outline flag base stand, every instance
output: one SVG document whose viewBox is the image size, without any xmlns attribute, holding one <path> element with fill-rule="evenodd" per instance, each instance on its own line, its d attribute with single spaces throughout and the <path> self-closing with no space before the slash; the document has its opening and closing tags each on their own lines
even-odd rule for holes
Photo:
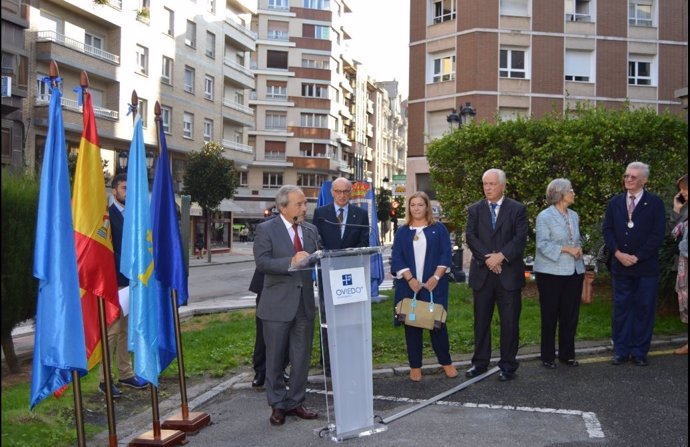
<svg viewBox="0 0 690 447">
<path fill-rule="evenodd" d="M 128 445 L 128 447 L 153 446 L 170 446 L 183 445 L 189 443 L 184 432 L 176 430 L 160 430 L 159 435 L 156 435 L 153 430 L 144 433 L 138 437 L 133 439 Z"/>
<path fill-rule="evenodd" d="M 210 424 L 210 415 L 203 412 L 188 412 L 186 418 L 183 412 L 179 412 L 163 422 L 162 427 L 163 429 L 179 430 L 189 434 L 195 434 L 199 432 L 199 430 Z"/>
</svg>

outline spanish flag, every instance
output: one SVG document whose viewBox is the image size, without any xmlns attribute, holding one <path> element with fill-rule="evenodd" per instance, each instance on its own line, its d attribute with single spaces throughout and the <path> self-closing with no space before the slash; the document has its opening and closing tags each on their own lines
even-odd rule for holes
<svg viewBox="0 0 690 447">
<path fill-rule="evenodd" d="M 89 370 L 101 361 L 101 342 L 98 312 L 98 297 L 103 297 L 106 302 L 106 322 L 109 327 L 117 317 L 119 309 L 117 280 L 104 178 L 96 125 L 90 92 L 86 92 L 84 96 L 83 114 L 84 122 L 73 186 L 72 208 L 79 281 L 88 365 Z"/>
</svg>

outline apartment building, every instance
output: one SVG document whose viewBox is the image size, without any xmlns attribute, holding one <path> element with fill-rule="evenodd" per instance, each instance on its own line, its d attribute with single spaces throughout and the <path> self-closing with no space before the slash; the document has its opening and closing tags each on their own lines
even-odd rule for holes
<svg viewBox="0 0 690 447">
<path fill-rule="evenodd" d="M 538 117 L 556 110 L 565 112 L 579 102 L 608 107 L 619 107 L 628 101 L 632 107 L 648 107 L 685 116 L 685 110 L 676 92 L 687 87 L 688 41 L 688 8 L 686 0 L 412 0 L 410 19 L 410 76 L 408 152 L 408 189 L 415 190 L 421 186 L 433 195 L 425 153 L 426 144 L 449 131 L 448 114 L 470 102 L 476 110 L 476 119 L 492 121 L 499 117 L 504 120 L 524 116 Z"/>
</svg>

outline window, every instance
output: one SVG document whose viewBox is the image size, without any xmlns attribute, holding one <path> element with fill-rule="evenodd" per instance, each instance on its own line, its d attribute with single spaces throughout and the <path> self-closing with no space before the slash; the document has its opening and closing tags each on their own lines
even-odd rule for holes
<svg viewBox="0 0 690 447">
<path fill-rule="evenodd" d="M 287 100 L 287 81 L 281 81 L 267 80 L 267 88 L 266 95 L 267 99 Z"/>
<path fill-rule="evenodd" d="M 87 33 L 85 33 L 85 52 L 99 54 L 103 49 L 103 38 Z"/>
<path fill-rule="evenodd" d="M 653 27 L 653 6 L 651 0 L 630 0 L 628 5 L 629 7 L 629 24 L 635 26 Z"/>
<path fill-rule="evenodd" d="M 521 118 L 527 118 L 527 109 L 519 108 L 512 108 L 500 107 L 498 112 L 499 118 L 502 122 L 509 121 L 515 121 Z"/>
<path fill-rule="evenodd" d="M 285 160 L 286 142 L 282 141 L 266 141 L 265 143 L 264 158 L 267 160 Z"/>
<path fill-rule="evenodd" d="M 529 0 L 500 0 L 500 14 L 510 16 L 529 16 Z"/>
<path fill-rule="evenodd" d="M 184 91 L 194 94 L 195 72 L 194 68 L 188 67 L 190 66 L 185 66 L 184 79 Z"/>
<path fill-rule="evenodd" d="M 147 126 L 148 108 L 147 104 L 148 104 L 146 99 L 139 98 L 138 111 L 137 111 L 140 116 L 142 120 L 142 125 L 145 129 Z"/>
<path fill-rule="evenodd" d="M 172 85 L 173 67 L 173 59 L 164 55 L 162 58 L 162 65 L 161 82 Z"/>
<path fill-rule="evenodd" d="M 214 83 L 215 81 L 213 76 L 207 75 L 206 74 L 204 81 L 204 98 L 206 99 L 213 100 L 214 98 Z"/>
<path fill-rule="evenodd" d="M 328 115 L 324 114 L 308 113 L 302 113 L 300 123 L 301 127 L 326 128 L 328 128 Z"/>
<path fill-rule="evenodd" d="M 42 101 L 48 101 L 50 97 L 50 91 L 49 87 L 47 83 L 43 82 L 43 79 L 48 75 L 46 74 L 37 73 L 36 84 L 37 89 L 36 90 L 37 99 L 39 99 Z"/>
<path fill-rule="evenodd" d="M 165 34 L 174 37 L 174 11 L 166 7 L 164 9 L 164 13 L 167 18 L 167 29 L 165 30 Z"/>
<path fill-rule="evenodd" d="M 593 5 L 590 6 L 591 2 L 590 0 L 565 0 L 565 7 L 566 21 L 592 21 L 591 13 L 595 10 Z"/>
<path fill-rule="evenodd" d="M 307 83 L 302 83 L 302 96 L 307 97 L 328 98 L 328 85 L 321 84 Z"/>
<path fill-rule="evenodd" d="M 183 137 L 189 139 L 193 138 L 193 129 L 194 115 L 188 112 L 184 112 L 183 117 Z"/>
<path fill-rule="evenodd" d="M 307 157 L 327 157 L 326 145 L 324 144 L 316 143 L 300 142 L 300 156 Z"/>
<path fill-rule="evenodd" d="M 307 54 L 303 54 L 302 59 L 302 67 L 307 68 L 326 69 L 330 68 L 329 60 L 329 56 L 324 56 Z"/>
<path fill-rule="evenodd" d="M 172 109 L 167 106 L 161 106 L 161 123 L 162 129 L 165 134 L 171 134 Z"/>
<path fill-rule="evenodd" d="M 289 9 L 289 0 L 268 0 L 268 8 L 271 9 L 278 9 L 285 10 Z"/>
<path fill-rule="evenodd" d="M 204 120 L 203 135 L 204 141 L 209 142 L 207 141 L 211 141 L 213 138 L 213 120 L 206 118 Z"/>
<path fill-rule="evenodd" d="M 287 129 L 286 112 L 274 111 L 266 111 L 266 129 L 280 129 L 282 130 Z"/>
<path fill-rule="evenodd" d="M 319 39 L 328 40 L 330 39 L 330 26 L 325 26 L 309 24 L 303 24 L 302 29 L 302 37 Z"/>
<path fill-rule="evenodd" d="M 444 82 L 445 81 L 450 81 L 455 79 L 456 63 L 455 55 L 447 55 L 435 56 L 432 62 L 432 83 Z"/>
<path fill-rule="evenodd" d="M 140 45 L 136 45 L 136 66 L 137 72 L 144 75 L 148 75 L 148 48 L 144 47 Z"/>
<path fill-rule="evenodd" d="M 188 20 L 186 29 L 185 38 L 185 44 L 193 48 L 196 48 L 196 23 Z"/>
<path fill-rule="evenodd" d="M 282 21 L 268 20 L 268 33 L 267 37 L 271 40 L 288 41 L 289 39 L 289 22 Z"/>
<path fill-rule="evenodd" d="M 592 77 L 593 69 L 592 71 L 593 52 L 589 51 L 570 50 L 566 50 L 565 71 L 565 81 L 589 82 L 593 82 Z"/>
<path fill-rule="evenodd" d="M 456 19 L 456 0 L 433 0 L 433 23 L 436 24 Z"/>
<path fill-rule="evenodd" d="M 510 49 L 501 49 L 500 52 L 500 72 L 499 70 L 500 77 L 517 78 L 527 78 L 526 67 L 526 53 L 524 50 Z"/>
<path fill-rule="evenodd" d="M 628 64 L 628 85 L 653 85 L 652 78 L 652 62 L 651 58 L 631 55 Z"/>
<path fill-rule="evenodd" d="M 270 189 L 277 189 L 281 187 L 283 183 L 283 174 L 278 172 L 263 172 L 263 188 Z"/>
<path fill-rule="evenodd" d="M 209 58 L 215 59 L 215 49 L 216 37 L 214 33 L 208 32 L 207 31 L 206 38 L 206 50 L 205 52 L 206 56 L 211 57 Z"/>
<path fill-rule="evenodd" d="M 297 173 L 297 186 L 306 187 L 320 187 L 323 182 L 327 180 L 327 176 L 322 174 L 308 173 Z"/>
<path fill-rule="evenodd" d="M 213 14 L 215 14 L 216 7 L 215 4 L 215 0 L 207 0 L 207 11 Z"/>
<path fill-rule="evenodd" d="M 330 10 L 330 0 L 303 0 L 303 4 L 304 8 L 312 9 L 329 10 Z"/>
<path fill-rule="evenodd" d="M 284 69 L 288 68 L 288 51 L 283 51 L 267 50 L 267 68 Z"/>
<path fill-rule="evenodd" d="M 248 185 L 248 172 L 246 171 L 239 171 L 238 179 L 239 183 L 239 186 L 243 187 L 247 187 Z"/>
</svg>

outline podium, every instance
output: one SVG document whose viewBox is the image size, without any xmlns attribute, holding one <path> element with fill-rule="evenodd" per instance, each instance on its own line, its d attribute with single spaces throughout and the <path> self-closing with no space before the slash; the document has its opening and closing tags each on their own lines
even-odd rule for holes
<svg viewBox="0 0 690 447">
<path fill-rule="evenodd" d="M 335 427 L 329 427 L 332 440 L 337 441 L 369 435 L 387 430 L 387 426 L 374 422 L 371 311 L 370 256 L 381 252 L 384 247 L 365 247 L 314 252 L 295 268 L 303 268 L 314 266 L 321 268 L 322 284 L 318 284 L 323 290 L 328 332 L 328 338 L 335 419 Z"/>
</svg>

